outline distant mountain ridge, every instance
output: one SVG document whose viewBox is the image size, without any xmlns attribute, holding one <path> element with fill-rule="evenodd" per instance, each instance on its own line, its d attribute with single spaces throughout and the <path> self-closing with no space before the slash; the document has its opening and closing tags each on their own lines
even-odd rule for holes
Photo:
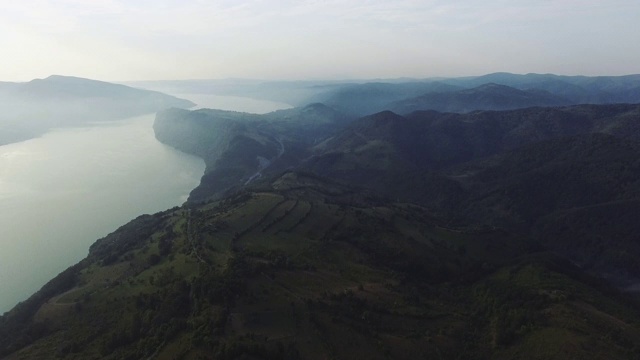
<svg viewBox="0 0 640 360">
<path fill-rule="evenodd" d="M 416 111 L 428 109 L 443 112 L 452 112 L 463 113 L 480 110 L 507 110 L 539 106 L 544 107 L 568 105 L 569 101 L 559 96 L 554 95 L 544 90 L 520 90 L 508 86 L 491 83 L 487 83 L 474 88 L 448 92 L 435 92 L 389 104 L 389 109 L 397 113 L 406 114 Z"/>
<path fill-rule="evenodd" d="M 574 105 L 581 104 L 640 103 L 640 75 L 586 77 L 588 76 L 565 76 L 549 74 L 527 74 L 495 73 L 473 77 L 426 79 L 402 83 L 365 82 L 358 84 L 335 85 L 315 96 L 314 100 L 324 102 L 337 109 L 359 116 L 375 113 L 384 110 L 393 110 L 403 114 L 418 110 L 434 110 L 461 113 L 477 110 L 502 110 L 540 106 Z M 496 85 L 508 87 L 513 89 L 502 88 Z"/>
<path fill-rule="evenodd" d="M 269 81 L 234 79 L 139 82 L 131 83 L 136 86 L 171 89 L 179 93 L 203 93 L 239 96 L 283 102 L 300 107 L 312 103 L 323 103 L 339 111 L 356 117 L 368 115 L 386 110 L 394 110 L 404 114 L 416 110 L 435 110 L 455 112 L 470 112 L 476 110 L 488 109 L 486 104 L 471 107 L 469 103 L 451 102 L 446 110 L 441 105 L 430 103 L 408 109 L 394 109 L 392 105 L 404 101 L 408 101 L 424 96 L 428 98 L 435 93 L 447 94 L 480 87 L 489 84 L 502 85 L 529 93 L 533 101 L 528 101 L 513 91 L 511 96 L 505 96 L 503 102 L 510 106 L 499 106 L 499 101 L 493 105 L 492 110 L 502 110 L 535 106 L 546 106 L 619 103 L 640 103 L 640 75 L 608 76 L 569 76 L 550 74 L 515 74 L 503 72 L 478 76 L 456 77 L 444 77 L 420 79 L 395 79 L 312 81 Z M 467 99 L 477 105 L 482 103 L 479 99 L 469 95 Z"/>
<path fill-rule="evenodd" d="M 68 76 L 53 75 L 45 79 L 38 79 L 23 83 L 0 83 L 0 144 L 27 139 L 31 137 L 40 135 L 54 127 L 74 126 L 97 121 L 108 121 L 155 112 L 172 107 L 188 108 L 196 105 L 189 101 L 157 92 L 133 88 L 123 85 Z"/>
<path fill-rule="evenodd" d="M 342 132 L 328 139 L 327 151 L 356 151 L 356 146 L 349 143 L 354 141 L 358 144 L 376 140 L 389 141 L 397 145 L 409 159 L 419 165 L 436 169 L 505 151 L 527 144 L 554 138 L 597 132 L 607 133 L 623 138 L 640 140 L 637 117 L 640 113 L 640 105 L 622 105 L 582 105 L 548 108 L 533 108 L 503 111 L 480 111 L 468 114 L 442 113 L 431 111 L 419 111 L 403 116 L 387 111 L 364 117 L 356 120 Z"/>
<path fill-rule="evenodd" d="M 477 86 L 485 83 L 492 82 L 520 89 L 535 88 L 565 97 L 575 103 L 589 103 L 638 102 L 640 74 L 617 76 L 568 76 L 549 74 L 538 74 L 532 73 L 523 75 L 507 73 L 494 73 L 476 77 L 446 80 L 452 84 L 468 84 L 465 86 Z"/>
<path fill-rule="evenodd" d="M 356 120 L 347 129 L 314 148 L 314 156 L 300 165 L 309 171 L 348 183 L 367 187 L 396 200 L 416 202 L 431 209 L 452 224 L 497 226 L 533 236 L 552 248 L 567 254 L 575 261 L 601 274 L 615 273 L 618 282 L 640 280 L 640 270 L 632 259 L 640 255 L 640 248 L 629 231 L 621 235 L 621 227 L 614 221 L 601 223 L 599 230 L 593 230 L 601 237 L 587 236 L 578 225 L 563 229 L 561 219 L 570 219 L 574 224 L 586 224 L 596 216 L 605 216 L 595 208 L 637 213 L 640 199 L 640 134 L 639 130 L 640 105 L 579 105 L 559 108 L 533 108 L 500 112 L 477 112 L 469 114 L 447 114 L 432 112 L 417 112 L 404 117 L 387 111 Z M 580 237 L 591 239 L 589 245 L 572 246 Z M 616 239 L 605 242 L 603 234 L 618 232 Z"/>
<path fill-rule="evenodd" d="M 156 358 L 285 359 L 365 358 L 378 359 L 455 358 L 476 359 L 632 359 L 640 356 L 640 265 L 639 221 L 640 205 L 640 104 L 610 103 L 632 98 L 636 77 L 582 78 L 498 73 L 479 78 L 439 79 L 436 85 L 424 83 L 326 84 L 314 96 L 331 100 L 261 115 L 206 109 L 191 111 L 171 108 L 157 113 L 154 128 L 159 141 L 203 158 L 208 169 L 186 204 L 157 214 L 140 216 L 92 245 L 88 257 L 56 277 L 35 294 L 0 318 L 0 357 L 17 358 L 120 359 Z M 400 114 L 389 110 L 389 105 L 411 99 L 415 103 L 440 96 L 438 104 L 458 109 L 457 113 L 423 110 Z M 531 101 L 553 101 L 557 98 L 607 103 L 460 112 L 478 106 L 522 106 Z"/>
<path fill-rule="evenodd" d="M 214 111 L 181 112 L 177 117 L 174 110 L 159 114 L 156 126 L 177 122 L 186 128 L 194 130 L 188 139 L 199 139 L 206 144 L 221 144 L 212 140 L 213 134 L 228 134 L 224 146 L 208 153 L 208 169 L 199 187 L 191 193 L 190 201 L 196 203 L 218 197 L 249 182 L 260 179 L 251 176 L 257 174 L 269 178 L 288 168 L 296 168 L 358 187 L 364 187 L 393 199 L 417 203 L 426 207 L 457 225 L 485 225 L 505 227 L 525 233 L 537 229 L 542 216 L 574 207 L 589 206 L 637 198 L 640 184 L 629 180 L 629 172 L 634 173 L 634 160 L 640 156 L 635 150 L 615 151 L 618 142 L 640 143 L 640 105 L 580 105 L 561 107 L 538 107 L 505 111 L 477 111 L 467 114 L 420 111 L 403 116 L 387 111 L 356 119 L 343 115 L 337 115 L 321 122 L 329 125 L 321 143 L 302 136 L 306 128 L 305 116 L 322 109 L 322 116 L 338 113 L 323 105 L 316 104 L 311 107 L 287 110 L 264 115 L 255 115 Z M 540 174 L 534 159 L 541 162 L 544 148 L 552 152 L 547 155 L 567 154 Z M 157 135 L 170 136 L 166 143 L 180 147 L 179 126 L 171 125 Z M 544 186 L 549 186 L 556 180 L 559 194 L 550 191 L 538 194 Z M 624 183 L 627 188 L 624 193 L 600 192 L 600 188 L 618 189 Z M 288 114 L 298 114 L 297 121 L 281 125 Z M 574 194 L 564 199 L 542 205 L 542 201 L 548 197 L 560 199 L 569 194 Z M 509 175 L 511 166 L 521 166 L 520 175 Z M 597 169 L 606 169 L 610 177 L 597 177 Z M 565 147 L 575 148 L 572 138 L 582 147 L 565 153 Z M 558 175 L 567 169 L 577 169 L 573 175 Z M 598 265 L 597 271 L 609 271 L 615 268 Z M 543 187 L 533 186 L 538 176 Z M 583 178 L 591 179 L 592 185 L 583 184 Z M 237 129 L 227 132 L 230 123 Z M 207 130 L 195 124 L 207 124 Z M 512 188 L 513 194 L 502 194 Z M 594 149 L 604 149 L 600 154 Z M 625 271 L 634 272 L 629 266 Z M 215 125 L 221 121 L 227 125 Z"/>
<path fill-rule="evenodd" d="M 226 192 L 268 174 L 274 174 L 296 165 L 311 154 L 308 147 L 349 123 L 349 117 L 322 104 L 310 104 L 303 107 L 276 111 L 261 115 L 219 110 L 204 109 L 193 111 L 171 109 L 157 113 L 154 125 L 156 136 L 160 141 L 186 152 L 202 157 L 205 161 L 206 167 L 201 183 L 191 194 L 190 201 L 201 201 L 215 196 L 220 197 Z"/>
<path fill-rule="evenodd" d="M 436 82 L 382 83 L 376 82 L 357 84 L 334 85 L 327 91 L 323 91 L 310 100 L 323 103 L 336 109 L 355 116 L 360 116 L 374 113 L 390 109 L 389 105 L 396 102 L 417 97 L 426 93 L 440 93 L 461 90 L 461 87 L 436 81 Z"/>
</svg>

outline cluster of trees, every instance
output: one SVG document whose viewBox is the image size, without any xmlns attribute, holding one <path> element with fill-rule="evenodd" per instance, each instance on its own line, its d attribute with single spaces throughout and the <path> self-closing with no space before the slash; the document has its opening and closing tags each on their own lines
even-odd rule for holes
<svg viewBox="0 0 640 360">
<path fill-rule="evenodd" d="M 7 355 L 31 343 L 53 331 L 46 322 L 32 322 L 33 317 L 43 304 L 51 298 L 73 288 L 78 283 L 80 271 L 87 266 L 88 260 L 84 260 L 79 263 L 68 268 L 47 283 L 37 292 L 26 300 L 18 304 L 10 311 L 0 317 L 0 357 Z"/>
</svg>

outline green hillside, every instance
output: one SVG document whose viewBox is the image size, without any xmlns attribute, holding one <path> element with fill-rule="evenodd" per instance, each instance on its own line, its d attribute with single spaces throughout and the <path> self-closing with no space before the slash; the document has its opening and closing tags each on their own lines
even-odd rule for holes
<svg viewBox="0 0 640 360">
<path fill-rule="evenodd" d="M 421 111 L 402 116 L 388 110 L 356 119 L 328 106 L 317 104 L 260 115 L 214 110 L 167 110 L 158 114 L 154 126 L 158 140 L 205 159 L 206 173 L 186 204 L 154 215 L 143 215 L 92 245 L 88 257 L 54 278 L 38 292 L 0 318 L 0 359 L 345 359 L 630 359 L 640 357 L 640 310 L 637 294 L 640 279 L 638 233 L 640 182 L 639 104 L 585 105 L 458 114 Z"/>
<path fill-rule="evenodd" d="M 227 192 L 241 187 L 263 176 L 271 176 L 298 164 L 311 155 L 310 147 L 348 124 L 352 118 L 322 104 L 310 104 L 303 107 L 277 111 L 263 115 L 217 110 L 204 109 L 193 111 L 171 109 L 158 113 L 154 125 L 154 131 L 158 140 L 185 152 L 199 156 L 205 160 L 206 168 L 201 183 L 191 194 L 189 200 L 195 202 L 222 197 Z"/>
<path fill-rule="evenodd" d="M 566 261 L 540 250 L 526 239 L 503 231 L 477 231 L 447 228 L 419 206 L 385 201 L 367 193 L 302 173 L 288 172 L 268 184 L 248 189 L 223 200 L 192 207 L 177 208 L 137 219 L 92 245 L 88 258 L 60 275 L 37 294 L 1 318 L 0 353 L 8 359 L 31 358 L 104 359 L 299 358 L 309 359 L 366 357 L 375 359 L 452 358 L 558 359 L 575 358 L 622 358 L 633 355 L 640 336 L 638 311 L 612 288 L 582 274 Z"/>
</svg>

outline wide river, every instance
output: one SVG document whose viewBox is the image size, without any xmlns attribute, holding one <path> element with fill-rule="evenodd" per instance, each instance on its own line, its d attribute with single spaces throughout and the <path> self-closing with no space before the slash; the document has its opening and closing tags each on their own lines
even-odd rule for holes
<svg viewBox="0 0 640 360">
<path fill-rule="evenodd" d="M 161 211 L 183 203 L 192 189 L 198 184 L 204 170 L 202 159 L 182 153 L 160 143 L 155 139 L 152 128 L 155 115 L 150 114 L 107 124 L 97 124 L 85 127 L 56 129 L 41 137 L 0 147 L 0 315 L 25 299 L 58 273 L 85 257 L 91 244 L 139 215 Z M 192 100 L 202 107 L 261 113 L 289 107 L 285 104 L 235 97 L 181 94 L 181 97 Z"/>
</svg>

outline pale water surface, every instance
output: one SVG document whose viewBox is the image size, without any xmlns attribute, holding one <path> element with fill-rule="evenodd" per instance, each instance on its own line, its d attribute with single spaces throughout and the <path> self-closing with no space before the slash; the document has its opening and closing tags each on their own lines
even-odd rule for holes
<svg viewBox="0 0 640 360">
<path fill-rule="evenodd" d="M 205 167 L 201 159 L 179 152 L 158 142 L 154 137 L 152 125 L 155 116 L 151 114 L 122 121 L 114 124 L 77 128 L 58 129 L 39 138 L 0 147 L 0 284 L 0 313 L 6 311 L 18 301 L 23 300 L 56 274 L 86 256 L 89 246 L 97 239 L 106 235 L 138 215 L 155 212 L 178 205 L 185 201 L 189 193 L 198 183 Z"/>
<path fill-rule="evenodd" d="M 282 109 L 290 108 L 292 106 L 284 103 L 234 96 L 225 96 L 205 94 L 183 93 L 172 93 L 164 91 L 163 92 L 182 98 L 188 99 L 197 104 L 193 109 L 207 108 L 262 114 Z"/>
<path fill-rule="evenodd" d="M 91 244 L 141 214 L 158 212 L 183 203 L 204 172 L 204 164 L 201 159 L 182 153 L 160 143 L 154 137 L 152 126 L 155 115 L 151 114 L 114 123 L 75 128 L 57 129 L 41 137 L 0 147 L 0 314 L 26 298 L 61 271 L 85 257 Z M 197 103 L 199 107 L 262 113 L 290 107 L 286 104 L 245 98 L 208 95 L 178 94 Z"/>
</svg>

